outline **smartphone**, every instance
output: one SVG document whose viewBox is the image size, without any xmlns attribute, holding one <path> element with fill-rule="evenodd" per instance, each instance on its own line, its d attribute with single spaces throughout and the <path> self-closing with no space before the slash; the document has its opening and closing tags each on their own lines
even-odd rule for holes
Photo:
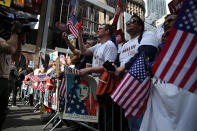
<svg viewBox="0 0 197 131">
<path fill-rule="evenodd" d="M 103 64 L 103 67 L 109 71 L 115 71 L 116 70 L 115 66 L 113 66 L 111 62 L 107 61 Z"/>
</svg>

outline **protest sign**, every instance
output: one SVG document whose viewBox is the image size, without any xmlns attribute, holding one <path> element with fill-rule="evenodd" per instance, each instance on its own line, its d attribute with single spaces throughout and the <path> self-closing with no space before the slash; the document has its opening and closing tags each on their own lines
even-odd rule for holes
<svg viewBox="0 0 197 131">
<path fill-rule="evenodd" d="M 66 94 L 67 96 L 64 114 L 63 115 L 63 119 L 74 120 L 78 121 L 93 122 L 98 122 L 98 104 L 96 100 L 96 89 L 97 85 L 95 79 L 89 76 L 87 76 L 83 78 L 81 78 L 77 75 L 72 74 L 68 74 L 66 75 L 67 81 L 67 89 Z"/>
</svg>

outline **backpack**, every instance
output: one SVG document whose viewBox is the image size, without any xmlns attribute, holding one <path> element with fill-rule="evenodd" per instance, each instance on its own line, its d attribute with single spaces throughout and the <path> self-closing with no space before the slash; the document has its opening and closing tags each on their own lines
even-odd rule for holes
<svg viewBox="0 0 197 131">
<path fill-rule="evenodd" d="M 102 106 L 107 105 L 112 103 L 112 99 L 111 99 L 110 95 L 115 87 L 118 85 L 119 81 L 119 80 L 116 79 L 113 74 L 108 73 L 110 72 L 104 71 L 100 76 L 100 80 L 98 85 L 96 91 L 97 100 L 99 104 L 99 106 Z"/>
</svg>

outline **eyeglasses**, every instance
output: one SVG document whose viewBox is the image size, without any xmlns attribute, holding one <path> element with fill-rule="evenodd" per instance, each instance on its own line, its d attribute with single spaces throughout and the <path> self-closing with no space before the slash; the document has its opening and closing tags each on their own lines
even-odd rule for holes
<svg viewBox="0 0 197 131">
<path fill-rule="evenodd" d="M 132 19 L 126 22 L 126 25 L 130 24 L 133 24 L 137 22 L 137 20 L 133 19 Z"/>
</svg>

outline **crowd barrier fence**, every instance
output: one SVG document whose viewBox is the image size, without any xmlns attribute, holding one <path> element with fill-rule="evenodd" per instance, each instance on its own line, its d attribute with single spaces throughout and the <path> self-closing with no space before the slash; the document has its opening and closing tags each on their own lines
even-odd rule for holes
<svg viewBox="0 0 197 131">
<path fill-rule="evenodd" d="M 46 89 L 46 83 L 45 86 L 45 93 L 42 93 L 42 92 L 35 89 L 31 86 L 28 88 L 33 88 L 34 97 L 37 101 L 38 95 L 39 97 L 40 95 L 38 104 L 40 105 L 43 104 L 49 108 L 53 109 L 56 113 L 54 117 L 50 120 L 49 120 L 47 124 L 43 126 L 43 130 L 51 123 L 57 118 L 59 118 L 59 120 L 57 123 L 50 131 L 52 131 L 61 123 L 63 119 L 68 120 L 74 121 L 74 122 L 91 130 L 95 131 L 99 131 L 100 127 L 96 128 L 90 124 L 87 123 L 96 123 L 98 126 L 99 107 L 97 102 L 96 101 L 96 81 L 92 76 L 90 77 L 86 77 L 80 78 L 79 76 L 72 74 L 65 73 L 66 79 L 66 86 L 65 84 L 66 90 L 65 103 L 63 112 L 60 112 L 60 103 L 59 88 L 61 80 L 57 79 L 55 81 L 55 92 L 49 91 L 51 90 Z M 120 131 L 123 131 L 123 112 L 121 108 L 119 114 L 114 114 L 114 106 L 112 106 L 111 109 L 112 116 L 112 120 L 110 124 L 111 128 L 112 131 L 115 131 L 114 126 L 114 125 L 118 123 L 114 123 L 115 116 L 119 115 L 120 123 Z M 109 131 L 106 122 L 107 124 L 107 119 L 106 117 L 108 114 L 107 110 L 104 110 L 104 115 L 103 113 L 104 121 L 104 131 Z M 74 105 L 72 104 L 76 104 L 76 107 L 70 108 L 69 107 Z M 89 87 L 88 92 L 86 88 L 85 90 L 85 85 Z M 71 99 L 75 97 L 79 97 L 78 98 L 77 100 Z M 50 97 L 48 96 L 52 97 L 52 100 L 47 99 L 49 100 L 46 99 Z M 74 127 L 69 127 L 66 129 L 72 128 Z M 32 90 L 27 90 L 30 91 Z M 77 104 L 82 104 L 80 105 Z M 79 110 L 76 109 L 81 109 Z"/>
</svg>

